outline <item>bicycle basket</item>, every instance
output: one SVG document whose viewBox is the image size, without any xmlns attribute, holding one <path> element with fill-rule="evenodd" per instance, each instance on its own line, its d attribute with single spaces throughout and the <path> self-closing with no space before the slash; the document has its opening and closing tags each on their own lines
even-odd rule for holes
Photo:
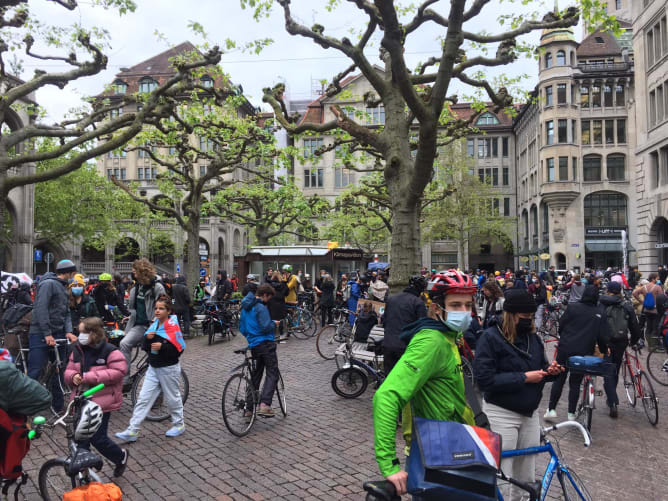
<svg viewBox="0 0 668 501">
<path fill-rule="evenodd" d="M 569 370 L 576 373 L 581 373 L 599 376 L 612 376 L 615 371 L 615 364 L 607 362 L 602 358 L 594 356 L 570 356 L 567 365 Z"/>
</svg>

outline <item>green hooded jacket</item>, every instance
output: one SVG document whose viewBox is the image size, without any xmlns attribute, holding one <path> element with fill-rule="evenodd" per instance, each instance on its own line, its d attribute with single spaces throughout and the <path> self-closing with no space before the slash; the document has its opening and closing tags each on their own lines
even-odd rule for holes
<svg viewBox="0 0 668 501">
<path fill-rule="evenodd" d="M 417 416 L 435 420 L 452 421 L 475 425 L 474 415 L 466 402 L 460 355 L 456 343 L 459 334 L 448 330 L 441 322 L 428 318 L 422 318 L 408 325 L 402 333 L 401 338 L 408 343 L 406 351 L 376 393 L 373 400 L 374 440 L 376 458 L 380 471 L 385 478 L 401 470 L 400 463 L 396 455 L 396 424 L 400 411 L 407 403 L 412 402 L 413 410 Z"/>
</svg>

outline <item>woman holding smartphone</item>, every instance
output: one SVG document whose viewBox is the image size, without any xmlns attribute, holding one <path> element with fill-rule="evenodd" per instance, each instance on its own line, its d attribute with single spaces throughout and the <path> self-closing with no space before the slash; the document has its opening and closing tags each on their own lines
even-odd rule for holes
<svg viewBox="0 0 668 501">
<path fill-rule="evenodd" d="M 564 369 L 555 362 L 549 364 L 545 356 L 543 344 L 535 329 L 534 318 L 537 306 L 532 294 L 525 289 L 512 289 L 505 292 L 502 322 L 493 322 L 478 339 L 473 367 L 475 379 L 484 395 L 483 410 L 487 415 L 492 431 L 502 435 L 503 450 L 532 447 L 540 445 L 540 424 L 537 409 L 540 403 L 545 382 L 560 374 Z M 535 481 L 535 455 L 502 459 L 501 468 L 506 475 L 521 482 L 531 483 Z M 525 491 L 503 484 L 501 491 L 505 500 L 519 500 Z"/>
</svg>

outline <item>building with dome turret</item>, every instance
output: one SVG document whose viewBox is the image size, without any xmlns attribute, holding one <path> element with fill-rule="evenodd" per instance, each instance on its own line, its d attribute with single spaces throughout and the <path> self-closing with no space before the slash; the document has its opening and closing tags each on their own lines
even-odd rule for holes
<svg viewBox="0 0 668 501">
<path fill-rule="evenodd" d="M 520 264 L 536 269 L 554 265 L 559 269 L 574 269 L 618 267 L 622 264 L 622 235 L 627 235 L 630 264 L 636 263 L 637 228 L 629 222 L 631 214 L 635 214 L 634 172 L 631 168 L 635 144 L 634 76 L 632 51 L 627 41 L 628 35 L 618 38 L 609 33 L 595 31 L 578 43 L 572 29 L 555 29 L 542 32 L 539 50 L 539 80 L 533 94 L 534 100 L 522 108 L 515 122 L 519 228 L 518 251 Z M 629 29 L 630 25 L 621 19 L 622 28 Z"/>
</svg>

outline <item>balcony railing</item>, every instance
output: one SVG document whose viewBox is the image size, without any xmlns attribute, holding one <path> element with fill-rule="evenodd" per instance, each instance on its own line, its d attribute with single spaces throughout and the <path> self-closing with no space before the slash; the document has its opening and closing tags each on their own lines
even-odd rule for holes
<svg viewBox="0 0 668 501">
<path fill-rule="evenodd" d="M 591 73 L 613 71 L 624 71 L 629 69 L 630 64 L 625 62 L 619 62 L 615 63 L 582 63 L 578 64 L 578 68 L 581 72 L 586 73 Z"/>
</svg>

